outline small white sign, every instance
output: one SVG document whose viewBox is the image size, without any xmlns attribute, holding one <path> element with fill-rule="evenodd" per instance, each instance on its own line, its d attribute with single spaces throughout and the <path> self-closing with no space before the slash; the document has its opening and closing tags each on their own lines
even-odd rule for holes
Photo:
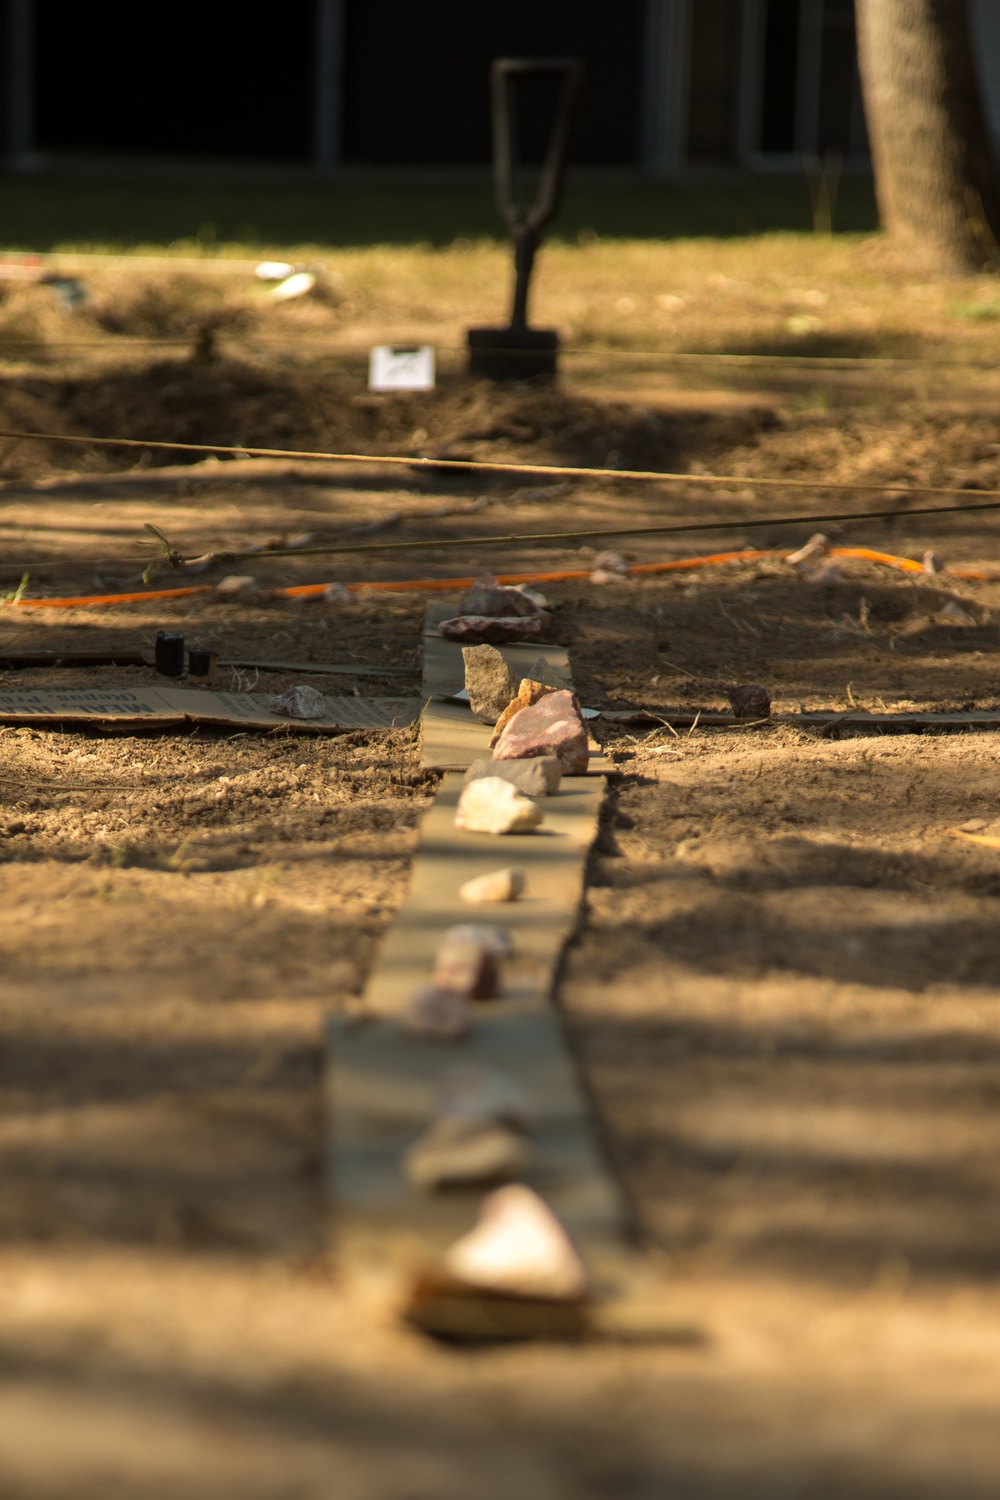
<svg viewBox="0 0 1000 1500">
<path fill-rule="evenodd" d="M 369 388 L 375 391 L 387 391 L 398 390 L 421 391 L 434 389 L 435 383 L 435 352 L 432 346 L 376 346 L 371 349 L 369 365 Z"/>
</svg>

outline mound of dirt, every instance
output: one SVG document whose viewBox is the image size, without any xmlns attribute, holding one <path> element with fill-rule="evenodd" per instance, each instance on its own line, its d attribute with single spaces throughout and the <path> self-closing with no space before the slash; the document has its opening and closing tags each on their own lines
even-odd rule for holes
<svg viewBox="0 0 1000 1500">
<path fill-rule="evenodd" d="M 706 456 L 753 440 L 777 419 L 764 407 L 721 413 L 659 413 L 646 406 L 601 402 L 545 385 L 502 386 L 457 378 L 444 381 L 432 393 L 369 393 L 359 371 L 290 369 L 231 360 L 204 363 L 171 358 L 137 368 L 134 363 L 74 377 L 44 373 L 17 376 L 0 383 L 0 428 L 203 444 L 457 458 L 503 458 L 613 468 L 686 469 L 690 455 Z M 62 468 L 95 472 L 133 466 L 136 452 L 31 442 L 6 446 L 0 464 L 0 478 L 31 479 Z M 179 455 L 151 448 L 139 461 L 155 465 L 179 462 Z"/>
</svg>

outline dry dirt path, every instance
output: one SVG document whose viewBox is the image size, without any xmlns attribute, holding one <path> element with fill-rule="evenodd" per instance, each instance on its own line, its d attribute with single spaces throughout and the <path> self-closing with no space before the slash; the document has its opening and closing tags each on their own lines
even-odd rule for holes
<svg viewBox="0 0 1000 1500">
<path fill-rule="evenodd" d="M 976 1500 L 996 1492 L 1000 1201 L 997 1195 L 999 855 L 947 833 L 967 820 L 997 821 L 996 734 L 826 740 L 770 729 L 610 737 L 620 770 L 591 872 L 585 927 L 567 962 L 558 997 L 640 1230 L 668 1265 L 679 1333 L 674 1345 L 454 1352 L 378 1323 L 339 1294 L 320 1189 L 322 1014 L 352 993 L 403 891 L 417 823 L 434 784 L 419 772 L 409 732 L 281 739 L 193 734 L 159 739 L 0 732 L 0 1491 L 13 1497 L 410 1500 L 719 1497 Z M 780 706 L 998 705 L 996 587 L 961 586 L 976 615 L 957 622 L 930 588 L 861 566 L 818 588 L 769 563 L 693 578 L 553 589 L 588 699 L 717 705 L 733 680 L 768 681 Z M 0 526 L 21 545 L 87 545 L 88 563 L 45 586 L 93 587 L 93 560 L 165 516 L 191 549 L 282 531 L 365 523 L 383 506 L 430 509 L 477 498 L 281 480 L 162 489 L 163 477 L 120 498 L 96 488 L 0 491 Z M 0 647 L 143 644 L 168 625 L 233 653 L 368 662 L 360 692 L 416 692 L 418 677 L 378 677 L 377 665 L 412 668 L 422 612 L 419 597 L 361 595 L 349 604 L 203 603 L 131 610 L 0 615 Z M 641 514 L 648 498 L 529 490 L 496 510 L 529 529 Z M 997 561 L 992 527 L 901 522 L 883 536 L 894 548 Z M 324 573 L 314 561 L 270 566 L 269 580 L 406 575 L 411 565 L 386 553 Z M 494 529 L 489 510 L 431 523 L 435 536 Z M 573 565 L 582 553 L 520 549 L 510 566 Z M 979 429 L 951 465 L 993 465 Z M 3 688 L 80 678 L 3 673 Z M 692 514 L 691 497 L 659 497 L 658 514 Z M 425 574 L 453 568 L 451 552 L 420 553 Z M 736 492 L 719 503 L 748 516 L 757 502 Z M 496 559 L 471 546 L 462 563 L 472 571 Z"/>
</svg>

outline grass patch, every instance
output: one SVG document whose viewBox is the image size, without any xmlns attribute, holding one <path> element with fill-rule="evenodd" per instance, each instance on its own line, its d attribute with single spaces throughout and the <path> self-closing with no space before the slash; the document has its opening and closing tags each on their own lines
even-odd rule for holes
<svg viewBox="0 0 1000 1500">
<path fill-rule="evenodd" d="M 145 182 L 8 178 L 0 183 L 4 247 L 41 252 L 71 249 L 125 250 L 156 246 L 208 254 L 250 252 L 269 246 L 307 244 L 322 247 L 426 244 L 439 247 L 463 240 L 506 238 L 489 184 L 449 185 L 412 182 L 257 183 Z M 769 230 L 809 231 L 813 222 L 805 178 L 760 178 L 724 187 L 637 182 L 571 185 L 554 228 L 554 237 L 571 243 L 605 239 L 660 239 L 749 236 Z M 851 179 L 842 185 L 835 223 L 837 233 L 870 231 L 878 223 L 870 182 Z"/>
</svg>

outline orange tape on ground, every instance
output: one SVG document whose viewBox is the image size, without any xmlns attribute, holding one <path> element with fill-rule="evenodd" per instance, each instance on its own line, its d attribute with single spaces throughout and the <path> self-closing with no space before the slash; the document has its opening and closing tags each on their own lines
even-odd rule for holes
<svg viewBox="0 0 1000 1500">
<path fill-rule="evenodd" d="M 185 598 L 215 593 L 212 585 L 197 585 L 174 589 L 122 594 L 55 598 L 7 600 L 8 607 L 27 608 L 75 608 L 109 606 Z M 637 565 L 628 569 L 628 576 L 646 576 L 789 555 L 787 549 L 746 549 L 658 563 Z M 389 592 L 450 592 L 469 587 L 476 581 L 474 576 L 458 578 L 355 582 L 343 585 L 350 593 L 365 590 Z M 910 559 L 866 548 L 830 548 L 827 557 L 854 558 L 892 567 L 910 574 L 923 574 L 923 565 Z M 592 568 L 498 575 L 498 582 L 505 585 L 530 584 L 586 580 Z M 321 596 L 330 586 L 330 582 L 286 587 L 268 591 L 272 597 L 295 599 Z M 996 581 L 995 576 L 980 570 L 952 569 L 944 576 L 963 580 Z"/>
</svg>

